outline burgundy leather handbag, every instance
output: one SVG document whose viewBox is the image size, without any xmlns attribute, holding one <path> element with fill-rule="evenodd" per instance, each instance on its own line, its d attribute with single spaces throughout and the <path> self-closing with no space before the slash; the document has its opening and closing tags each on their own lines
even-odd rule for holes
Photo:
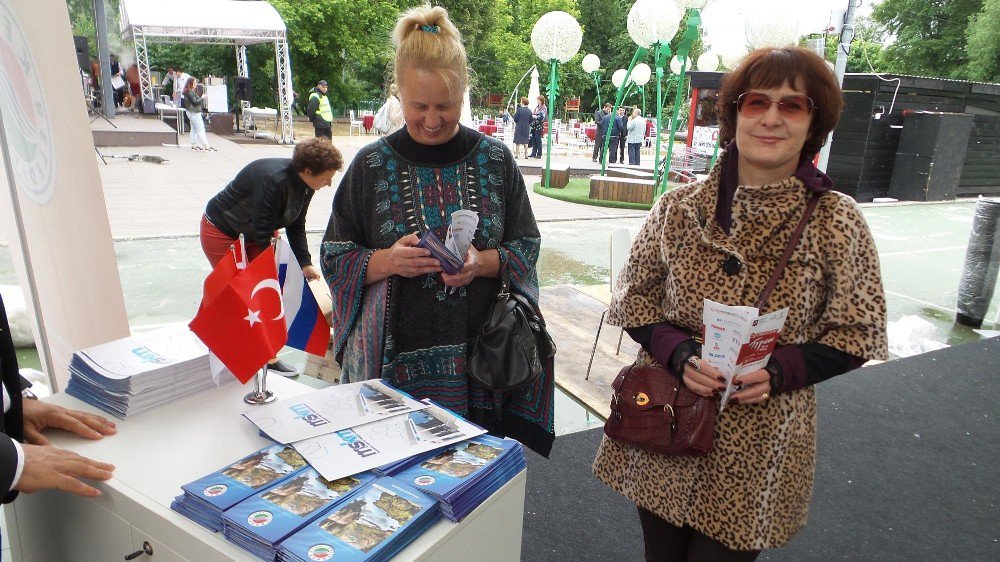
<svg viewBox="0 0 1000 562">
<path fill-rule="evenodd" d="M 611 404 L 611 413 L 604 426 L 605 434 L 612 439 L 653 452 L 671 456 L 695 456 L 707 454 L 712 449 L 718 406 L 715 400 L 698 395 L 687 388 L 678 378 L 661 367 L 630 365 L 621 370 L 613 383 L 614 393 Z"/>
<path fill-rule="evenodd" d="M 645 450 L 670 456 L 697 456 L 707 454 L 713 446 L 718 406 L 714 399 L 699 395 L 689 390 L 680 378 L 660 367 L 630 365 L 621 370 L 612 385 L 614 390 L 611 405 L 611 413 L 604 426 L 605 434 L 610 438 Z M 755 305 L 762 310 L 789 260 L 810 216 L 818 203 L 821 194 L 813 194 L 808 202 L 805 211 L 787 244 L 783 255 Z"/>
</svg>

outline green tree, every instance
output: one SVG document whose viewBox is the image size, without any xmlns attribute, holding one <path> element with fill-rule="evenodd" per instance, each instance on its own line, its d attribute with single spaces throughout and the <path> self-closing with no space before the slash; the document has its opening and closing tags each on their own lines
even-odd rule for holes
<svg viewBox="0 0 1000 562">
<path fill-rule="evenodd" d="M 983 7 L 984 0 L 884 0 L 873 9 L 872 18 L 897 39 L 883 51 L 887 71 L 904 74 L 963 79 L 967 77 L 969 57 L 966 51 L 966 32 L 971 17 Z"/>
<path fill-rule="evenodd" d="M 973 16 L 967 31 L 968 74 L 971 79 L 1000 83 L 1000 0 L 984 0 L 982 11 Z"/>
<path fill-rule="evenodd" d="M 887 72 L 883 54 L 883 45 L 885 41 L 885 32 L 869 18 L 860 17 L 855 20 L 855 35 L 851 44 L 846 67 L 846 73 L 869 73 L 873 71 L 880 73 Z M 826 37 L 826 44 L 825 59 L 831 62 L 836 62 L 839 37 L 831 35 Z"/>
</svg>

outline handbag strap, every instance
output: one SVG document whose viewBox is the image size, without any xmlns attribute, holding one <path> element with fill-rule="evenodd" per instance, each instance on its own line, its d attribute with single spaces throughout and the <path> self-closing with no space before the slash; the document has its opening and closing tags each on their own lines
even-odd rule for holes
<svg viewBox="0 0 1000 562">
<path fill-rule="evenodd" d="M 808 221 L 818 202 L 822 194 L 820 193 L 814 193 L 810 198 L 803 214 L 785 249 L 784 253 L 767 284 L 761 293 L 755 305 L 758 310 L 763 310 L 794 250 Z"/>
<path fill-rule="evenodd" d="M 497 295 L 498 298 L 506 298 L 510 296 L 510 280 L 509 282 L 510 275 L 509 270 L 501 265 L 500 280 L 501 284 L 500 289 Z"/>
</svg>

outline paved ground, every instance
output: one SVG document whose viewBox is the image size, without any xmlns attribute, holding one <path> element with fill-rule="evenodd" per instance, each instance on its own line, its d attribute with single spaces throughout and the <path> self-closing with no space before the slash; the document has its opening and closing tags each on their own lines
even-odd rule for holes
<svg viewBox="0 0 1000 562">
<path fill-rule="evenodd" d="M 98 162 L 113 236 L 118 240 L 124 239 L 192 236 L 198 234 L 198 222 L 208 200 L 224 187 L 243 166 L 258 158 L 291 156 L 292 147 L 273 144 L 239 144 L 210 133 L 210 141 L 219 152 L 204 152 L 183 148 L 159 146 L 154 147 L 102 148 L 103 155 L 126 155 L 138 153 L 160 156 L 169 160 L 162 165 L 107 158 L 107 166 Z M 632 210 L 602 208 L 563 202 L 529 193 L 535 215 L 539 221 L 604 218 L 645 215 Z M 307 217 L 307 230 L 317 232 L 325 231 L 335 189 L 325 189 L 316 194 Z M 376 139 L 373 135 L 334 136 L 334 142 L 349 163 L 360 148 Z M 588 157 L 573 158 L 561 157 L 554 161 L 569 163 L 575 167 L 593 165 Z M 525 176 L 528 186 L 539 180 L 538 176 Z M 343 175 L 338 174 L 334 180 L 336 186 Z M 533 165 L 538 160 L 522 160 Z M 119 122 L 130 118 L 121 116 Z"/>
</svg>

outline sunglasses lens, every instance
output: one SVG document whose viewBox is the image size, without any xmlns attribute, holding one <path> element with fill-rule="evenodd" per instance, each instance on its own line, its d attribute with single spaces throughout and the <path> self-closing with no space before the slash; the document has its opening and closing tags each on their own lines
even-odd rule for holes
<svg viewBox="0 0 1000 562">
<path fill-rule="evenodd" d="M 740 113 L 746 117 L 755 117 L 760 115 L 767 111 L 771 103 L 767 95 L 756 93 L 748 93 L 743 95 L 739 108 Z"/>
<path fill-rule="evenodd" d="M 779 106 L 780 110 L 786 117 L 793 118 L 799 118 L 803 117 L 809 113 L 811 106 L 809 99 L 805 96 L 789 96 L 782 99 Z"/>
<path fill-rule="evenodd" d="M 803 118 L 811 112 L 812 106 L 811 100 L 806 96 L 801 95 L 787 96 L 776 102 L 771 100 L 766 94 L 749 92 L 744 94 L 738 98 L 738 112 L 745 117 L 757 117 L 767 112 L 772 104 L 777 104 L 781 114 L 787 118 L 794 119 Z"/>
</svg>

